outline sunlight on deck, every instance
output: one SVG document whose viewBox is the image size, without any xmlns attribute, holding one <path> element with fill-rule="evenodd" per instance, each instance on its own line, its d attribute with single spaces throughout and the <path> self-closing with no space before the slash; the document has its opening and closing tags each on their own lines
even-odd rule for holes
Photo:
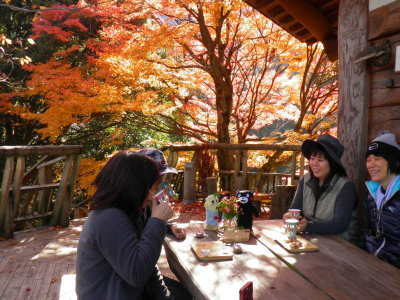
<svg viewBox="0 0 400 300">
<path fill-rule="evenodd" d="M 66 228 L 52 227 L 35 228 L 30 230 L 16 233 L 14 239 L 6 240 L 0 242 L 0 300 L 11 300 L 76 300 L 75 287 L 75 264 L 78 242 L 82 226 L 86 219 L 79 219 L 71 220 L 70 226 Z"/>
<path fill-rule="evenodd" d="M 61 244 L 55 243 L 49 243 L 44 249 L 30 259 L 34 260 L 51 256 L 62 256 L 75 255 L 77 251 L 77 247 L 69 247 Z"/>
<path fill-rule="evenodd" d="M 59 300 L 76 300 L 77 298 L 75 291 L 75 281 L 76 275 L 74 274 L 66 274 L 68 275 L 63 275 L 61 280 L 59 296 Z"/>
</svg>

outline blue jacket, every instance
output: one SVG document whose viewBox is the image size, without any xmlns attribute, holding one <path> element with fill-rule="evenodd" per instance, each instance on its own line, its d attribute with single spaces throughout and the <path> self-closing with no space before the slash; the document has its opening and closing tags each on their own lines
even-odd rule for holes
<svg viewBox="0 0 400 300">
<path fill-rule="evenodd" d="M 366 208 L 367 225 L 365 237 L 367 250 L 376 256 L 400 268 L 400 176 L 397 176 L 390 193 L 379 208 L 377 207 L 375 199 L 376 199 L 377 192 L 381 187 L 379 183 L 371 181 L 366 182 L 366 184 L 369 194 L 365 204 Z"/>
</svg>

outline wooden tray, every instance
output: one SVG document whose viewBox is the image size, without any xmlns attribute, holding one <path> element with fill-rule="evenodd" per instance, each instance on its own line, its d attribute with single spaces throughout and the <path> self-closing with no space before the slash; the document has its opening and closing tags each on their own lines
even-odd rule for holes
<svg viewBox="0 0 400 300">
<path fill-rule="evenodd" d="M 218 241 L 211 241 L 207 242 L 197 242 L 191 246 L 193 252 L 195 253 L 199 260 L 208 261 L 231 260 L 233 256 L 233 251 L 232 247 L 226 246 L 222 242 Z"/>
<path fill-rule="evenodd" d="M 249 241 L 250 235 L 250 229 L 237 229 L 233 230 L 224 230 L 223 234 L 222 241 L 227 243 L 232 242 L 245 242 Z"/>
<path fill-rule="evenodd" d="M 301 247 L 297 248 L 292 247 L 292 244 L 288 241 L 286 237 L 278 238 L 280 239 L 275 240 L 278 244 L 287 250 L 288 252 L 293 253 L 308 252 L 312 252 L 319 251 L 319 247 L 316 245 L 305 239 L 301 237 L 297 236 L 297 241 L 301 242 Z"/>
</svg>

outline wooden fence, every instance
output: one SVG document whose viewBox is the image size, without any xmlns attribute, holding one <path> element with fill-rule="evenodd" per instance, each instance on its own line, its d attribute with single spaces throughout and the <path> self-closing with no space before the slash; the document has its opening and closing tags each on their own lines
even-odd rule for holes
<svg viewBox="0 0 400 300">
<path fill-rule="evenodd" d="M 82 146 L 76 145 L 70 145 L 66 146 L 0 146 L 0 157 L 5 160 L 1 189 L 0 208 L 0 236 L 11 239 L 16 225 L 28 221 L 41 220 L 52 225 L 64 226 L 68 226 L 71 209 L 71 202 L 74 184 L 77 177 L 79 166 L 79 155 L 82 150 Z M 57 173 L 54 168 L 58 168 L 62 174 L 61 178 L 57 181 Z M 27 160 L 31 166 L 28 170 L 26 169 Z"/>
<path fill-rule="evenodd" d="M 180 152 L 185 151 L 195 151 L 192 162 L 186 163 L 184 172 L 183 195 L 182 199 L 186 202 L 192 202 L 199 194 L 203 196 L 218 188 L 211 182 L 220 183 L 225 180 L 230 183 L 230 190 L 249 189 L 257 192 L 266 193 L 276 193 L 276 186 L 281 186 L 294 185 L 299 177 L 304 174 L 304 158 L 301 154 L 301 145 L 278 145 L 256 144 L 231 144 L 213 143 L 215 144 L 179 145 L 175 145 L 162 148 L 163 151 L 169 150 L 168 161 L 169 165 L 176 166 Z M 195 162 L 196 152 L 205 150 L 210 151 L 220 149 L 233 151 L 235 159 L 235 170 L 218 170 L 214 180 L 210 180 L 207 185 L 210 190 L 201 190 L 198 182 L 197 169 Z M 248 167 L 247 163 L 249 151 L 255 151 L 258 150 L 289 151 L 293 153 L 290 163 L 290 172 L 286 173 L 279 173 L 265 172 L 261 169 L 255 170 Z"/>
</svg>

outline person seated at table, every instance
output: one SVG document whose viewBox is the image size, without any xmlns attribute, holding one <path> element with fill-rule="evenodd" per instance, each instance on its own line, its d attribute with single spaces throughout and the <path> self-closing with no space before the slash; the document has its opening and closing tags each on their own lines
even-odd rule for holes
<svg viewBox="0 0 400 300">
<path fill-rule="evenodd" d="M 192 297 L 177 283 L 172 285 L 179 296 L 175 297 L 166 284 L 156 265 L 167 230 L 166 222 L 172 215 L 172 210 L 168 202 L 158 203 L 153 195 L 159 183 L 162 172 L 155 161 L 144 155 L 127 151 L 121 151 L 112 157 L 106 164 L 95 179 L 96 192 L 91 200 L 91 211 L 81 233 L 77 252 L 76 275 L 76 291 L 78 298 L 82 300 L 91 299 L 188 299 Z M 152 206 L 151 215 L 146 215 L 148 202 Z"/>
<path fill-rule="evenodd" d="M 366 182 L 366 185 L 369 193 L 365 202 L 366 228 L 365 239 L 367 251 L 372 253 L 379 258 L 388 262 L 399 268 L 400 268 L 400 146 L 396 141 L 395 135 L 389 132 L 385 132 L 373 140 L 368 146 L 366 154 L 366 166 L 371 180 Z"/>
<path fill-rule="evenodd" d="M 345 169 L 340 161 L 344 148 L 338 139 L 328 134 L 325 134 L 318 137 L 317 141 L 311 140 L 305 140 L 301 148 L 302 153 L 309 161 L 309 173 L 304 176 L 300 181 L 290 208 L 302 210 L 302 216 L 300 216 L 298 230 L 300 232 L 304 232 L 324 234 L 342 234 L 343 238 L 350 240 L 350 224 L 353 218 L 355 219 L 355 210 L 357 199 L 355 185 L 347 178 Z M 290 213 L 285 213 L 283 217 L 284 220 L 291 218 Z"/>
<path fill-rule="evenodd" d="M 155 161 L 159 168 L 160 172 L 160 176 L 159 183 L 155 189 L 154 194 L 162 190 L 165 190 L 164 197 L 167 197 L 169 201 L 176 195 L 169 183 L 166 179 L 166 174 L 179 174 L 175 168 L 169 167 L 164 156 L 163 152 L 157 149 L 153 148 L 145 148 L 138 151 L 137 153 L 144 155 L 150 158 Z M 175 224 L 171 223 L 167 223 L 168 232 L 173 234 L 177 239 L 184 239 L 186 236 L 184 229 L 179 227 Z M 150 209 L 150 206 L 147 206 L 146 209 Z M 148 211 L 148 214 L 151 214 L 151 211 Z"/>
</svg>

